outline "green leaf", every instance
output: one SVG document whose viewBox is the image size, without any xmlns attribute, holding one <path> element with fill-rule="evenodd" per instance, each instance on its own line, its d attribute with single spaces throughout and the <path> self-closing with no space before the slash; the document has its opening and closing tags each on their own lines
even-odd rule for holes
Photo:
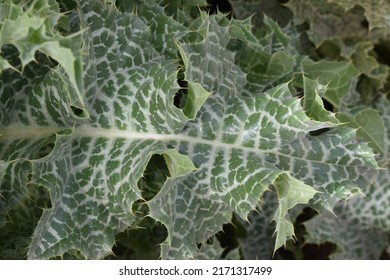
<svg viewBox="0 0 390 280">
<path fill-rule="evenodd" d="M 304 60 L 302 67 L 305 76 L 311 79 L 318 79 L 319 83 L 327 86 L 327 89 L 324 93 L 323 97 L 333 105 L 337 108 L 340 108 L 342 101 L 352 90 L 354 84 L 354 80 L 358 75 L 359 73 L 353 65 L 349 62 L 327 61 L 320 61 L 316 62 L 309 60 Z"/>
<path fill-rule="evenodd" d="M 85 32 L 86 50 L 88 61 L 85 79 L 90 88 L 86 93 L 91 120 L 87 121 L 74 119 L 72 126 L 76 125 L 73 131 L 57 137 L 55 148 L 48 156 L 33 162 L 33 182 L 44 186 L 50 190 L 53 207 L 45 210 L 41 219 L 36 228 L 29 252 L 29 258 L 48 258 L 60 255 L 73 248 L 79 250 L 87 258 L 101 258 L 109 253 L 114 243 L 114 235 L 124 230 L 135 220 L 132 211 L 132 204 L 141 197 L 137 184 L 151 156 L 156 153 L 160 154 L 168 150 L 150 135 L 179 130 L 186 119 L 179 109 L 173 107 L 173 99 L 176 88 L 176 70 L 172 62 L 157 58 L 157 52 L 148 44 L 146 26 L 134 15 L 121 16 L 116 10 L 104 10 L 102 5 L 97 2 L 83 5 L 83 23 L 88 23 L 90 30 Z M 123 60 L 102 51 L 102 44 L 113 51 L 123 48 L 122 55 Z M 110 36 L 104 36 L 103 25 L 119 30 Z M 128 94 L 128 88 L 139 89 L 131 95 Z M 111 72 L 107 67 L 108 63 L 117 72 Z M 93 11 L 104 11 L 101 17 Z M 150 98 L 150 103 L 138 97 Z M 143 49 L 143 57 L 139 53 L 139 49 Z M 127 29 L 127 33 L 122 33 L 122 28 Z M 119 86 L 114 92 L 114 83 Z M 119 45 L 112 45 L 115 40 Z M 171 104 L 167 109 L 164 104 Z"/>
<path fill-rule="evenodd" d="M 317 137 L 305 136 L 308 131 L 323 128 L 324 124 L 310 120 L 301 108 L 299 99 L 292 97 L 287 84 L 283 84 L 266 92 L 253 93 L 255 97 L 246 98 L 238 95 L 240 83 L 235 82 L 235 88 L 224 86 L 232 81 L 225 78 L 240 74 L 228 59 L 233 59 L 232 54 L 222 48 L 226 43 L 227 29 L 223 26 L 219 28 L 214 19 L 204 17 L 206 29 L 201 29 L 204 34 L 210 34 L 207 38 L 195 43 L 187 43 L 179 47 L 186 67 L 185 74 L 186 79 L 201 83 L 208 91 L 214 92 L 201 109 L 197 119 L 193 122 L 188 123 L 185 132 L 186 137 L 201 140 L 196 144 L 186 138 L 177 142 L 181 153 L 190 155 L 197 169 L 192 176 L 174 181 L 170 180 L 156 197 L 148 203 L 152 217 L 166 225 L 168 229 L 169 236 L 162 249 L 162 258 L 190 258 L 196 246 L 192 240 L 200 242 L 218 231 L 221 224 L 212 224 L 197 217 L 207 217 L 207 211 L 219 214 L 214 220 L 222 223 L 228 220 L 233 210 L 245 219 L 251 209 L 255 208 L 261 195 L 282 174 L 289 170 L 306 184 L 310 184 L 323 191 L 322 195 L 316 195 L 312 202 L 320 209 L 331 209 L 338 199 L 352 196 L 359 189 L 358 184 L 343 180 L 341 174 L 350 174 L 360 184 L 366 181 L 360 168 L 367 164 L 377 166 L 368 146 L 356 144 L 353 130 L 343 129 Z M 218 75 L 216 79 L 211 79 L 209 75 L 199 75 L 208 72 Z M 347 158 L 353 153 L 359 160 Z M 283 230 L 279 238 L 287 238 Z M 226 67 L 218 66 L 225 60 Z M 345 143 L 355 143 L 346 148 Z M 185 189 L 191 185 L 191 192 Z M 246 195 L 249 188 L 251 195 Z M 245 85 L 241 90 L 245 92 Z"/>
<path fill-rule="evenodd" d="M 83 90 L 83 79 L 81 55 L 77 50 L 81 47 L 80 33 L 78 33 L 65 37 L 54 29 L 60 17 L 59 5 L 52 1 L 47 0 L 36 2 L 35 4 L 23 6 L 10 3 L 0 3 L 0 9 L 2 10 L 0 28 L 0 46 L 10 44 L 15 46 L 19 52 L 19 58 L 22 65 L 22 69 L 29 63 L 35 60 L 35 53 L 39 51 L 49 56 L 58 62 L 68 76 L 75 91 L 75 95 L 73 101 L 73 105 L 80 108 L 84 108 L 84 100 L 81 95 Z M 14 69 L 8 62 L 1 58 L 0 63 L 0 70 L 4 70 L 8 68 Z"/>
<path fill-rule="evenodd" d="M 251 92 L 258 90 L 260 85 L 264 91 L 283 82 L 287 82 L 292 76 L 293 71 L 294 57 L 289 55 L 282 51 L 279 51 L 270 55 L 263 52 L 258 52 L 252 49 L 247 49 L 238 55 L 239 65 L 249 73 L 247 77 L 248 82 L 252 87 L 247 86 L 248 91 Z"/>
<path fill-rule="evenodd" d="M 152 44 L 158 52 L 163 53 L 172 58 L 176 59 L 177 53 L 176 42 L 180 40 L 184 36 L 190 32 L 185 26 L 166 14 L 164 10 L 168 10 L 173 3 L 170 1 L 164 8 L 160 6 L 155 4 L 147 5 L 143 5 L 138 10 L 139 15 L 143 20 L 150 28 L 152 33 L 150 38 Z"/>
<path fill-rule="evenodd" d="M 314 218 L 304 223 L 308 232 L 307 243 L 322 243 L 326 241 L 330 241 L 338 246 L 338 250 L 330 257 L 334 259 L 379 259 L 389 245 L 389 236 L 390 231 L 389 222 L 389 212 L 388 214 L 390 191 L 388 182 L 389 180 L 389 169 L 381 172 L 370 187 L 365 191 L 365 196 L 352 199 L 346 203 L 338 205 L 334 210 L 334 215 L 324 214 Z"/>
<path fill-rule="evenodd" d="M 311 198 L 318 192 L 311 187 L 296 179 L 287 174 L 283 174 L 276 179 L 274 184 L 278 197 L 278 207 L 274 216 L 272 220 L 276 222 L 276 242 L 274 252 L 279 248 L 286 245 L 286 240 L 292 238 L 294 235 L 294 227 L 290 220 L 288 213 L 288 210 L 292 208 L 298 204 L 308 203 Z"/>
<path fill-rule="evenodd" d="M 378 113 L 378 111 L 371 108 L 356 108 L 352 114 L 339 114 L 338 117 L 339 121 L 344 123 L 348 123 L 348 125 L 357 129 L 357 135 L 363 142 L 368 142 L 371 148 L 376 152 L 382 154 L 384 151 L 384 125 L 383 120 Z"/>
<path fill-rule="evenodd" d="M 309 86 L 309 100 L 304 107 L 289 83 L 282 81 L 300 69 L 302 57 L 290 51 L 289 37 L 269 19 L 270 29 L 260 41 L 250 34 L 247 23 L 240 29 L 240 21 L 224 20 L 221 14 L 210 16 L 203 12 L 187 28 L 181 25 L 179 17 L 160 16 L 161 23 L 152 23 L 154 14 L 165 9 L 141 3 L 139 15 L 131 11 L 120 12 L 111 5 L 96 1 L 82 1 L 78 8 L 79 24 L 82 31 L 83 87 L 81 94 L 85 107 L 74 107 L 75 88 L 70 77 L 50 67 L 52 62 L 43 56 L 26 66 L 27 72 L 17 74 L 6 69 L 2 74 L 0 105 L 0 155 L 4 176 L 0 190 L 2 194 L 25 191 L 28 184 L 41 186 L 49 192 L 51 205 L 44 208 L 42 216 L 35 228 L 28 252 L 28 259 L 46 259 L 60 257 L 98 259 L 110 254 L 118 234 L 141 225 L 144 218 L 160 222 L 167 230 L 167 238 L 161 244 L 161 259 L 190 259 L 198 257 L 199 244 L 204 244 L 237 214 L 244 220 L 257 207 L 264 193 L 274 184 L 278 197 L 278 207 L 274 214 L 277 232 L 277 247 L 292 236 L 288 214 L 296 204 L 307 204 L 319 210 L 331 210 L 339 200 L 353 197 L 366 185 L 377 167 L 374 155 L 366 143 L 357 143 L 355 130 L 335 124 L 322 106 L 315 88 Z M 355 74 L 348 64 L 338 64 L 341 79 L 334 82 L 327 63 L 307 61 L 304 75 L 329 86 L 325 94 L 342 89 L 347 94 Z M 235 56 L 249 47 L 264 55 L 268 69 L 263 73 L 265 85 L 248 78 L 257 70 L 255 61 L 248 68 Z M 179 92 L 187 99 L 183 109 L 176 107 L 175 102 Z M 180 88 L 178 69 L 182 69 L 187 88 Z M 149 162 L 157 157 L 164 158 L 166 166 Z M 7 48 L 6 54 L 10 61 L 16 57 L 15 51 Z M 179 31 L 170 35 L 160 29 L 165 28 Z M 309 132 L 330 129 L 321 135 Z M 149 176 L 154 165 L 158 174 Z"/>
<path fill-rule="evenodd" d="M 2 159 L 7 162 L 7 169 L 0 192 L 4 195 L 9 209 L 27 194 L 26 185 L 29 181 L 28 177 L 31 172 L 31 165 L 27 160 L 39 158 L 49 153 L 54 140 L 55 134 L 72 127 L 76 116 L 72 112 L 70 105 L 74 90 L 67 78 L 56 71 L 47 72 L 50 65 L 47 60 L 42 60 L 42 65 L 28 64 L 22 73 L 5 71 L 3 75 L 4 82 L 1 84 L 2 100 L 0 104 L 1 136 L 0 154 Z"/>
<path fill-rule="evenodd" d="M 334 259 L 379 259 L 384 251 L 389 247 L 390 227 L 389 219 L 390 215 L 389 211 L 390 207 L 390 183 L 389 185 L 390 172 L 388 164 L 390 141 L 389 143 L 390 129 L 388 124 L 390 103 L 383 95 L 376 104 L 379 111 L 379 115 L 383 119 L 385 139 L 384 152 L 382 155 L 383 169 L 373 178 L 372 183 L 363 191 L 364 195 L 352 199 L 344 203 L 340 203 L 334 210 L 335 215 L 319 215 L 304 223 L 308 232 L 307 242 L 316 243 L 321 243 L 327 241 L 333 242 L 338 246 L 338 250 L 330 256 Z M 378 113 L 369 108 L 367 111 L 362 112 L 377 115 Z"/>
<path fill-rule="evenodd" d="M 312 118 L 318 121 L 327 122 L 334 124 L 338 124 L 340 123 L 335 116 L 335 114 L 325 109 L 323 102 L 320 96 L 324 96 L 328 86 L 321 85 L 317 80 L 312 80 L 307 78 L 303 75 L 303 89 L 304 91 L 303 106 L 307 115 Z"/>
<path fill-rule="evenodd" d="M 351 59 L 354 64 L 355 67 L 362 72 L 367 75 L 372 75 L 376 72 L 373 70 L 379 67 L 379 63 L 378 62 L 375 58 L 374 56 L 370 55 L 374 47 L 372 43 L 368 41 L 364 41 L 357 44 L 355 49 L 352 55 L 351 54 Z"/>
<path fill-rule="evenodd" d="M 188 85 L 188 96 L 185 105 L 183 109 L 184 114 L 190 119 L 195 119 L 196 116 L 198 112 L 205 102 L 210 95 L 210 93 L 205 90 L 199 83 L 193 83 L 189 82 Z"/>
<path fill-rule="evenodd" d="M 354 66 L 364 74 L 364 76 L 361 76 L 358 86 L 358 90 L 362 98 L 366 104 L 373 104 L 376 97 L 376 92 L 383 90 L 386 85 L 387 78 L 389 74 L 389 68 L 387 65 L 381 64 L 377 61 L 379 59 L 374 51 L 374 47 L 373 42 L 369 41 L 362 41 L 354 46 L 352 54 L 348 58 L 353 62 Z"/>
<path fill-rule="evenodd" d="M 186 80 L 198 83 L 202 85 L 206 91 L 210 92 L 217 91 L 220 95 L 223 91 L 226 97 L 236 95 L 245 82 L 244 74 L 240 68 L 234 64 L 234 54 L 230 51 L 226 49 L 230 39 L 229 26 L 220 26 L 217 22 L 218 18 L 214 17 L 210 18 L 203 12 L 200 19 L 193 23 L 193 28 L 197 28 L 199 37 L 197 41 L 186 44 L 180 44 L 178 48 L 186 70 L 185 75 Z M 203 73 L 209 73 L 207 76 Z"/>
<path fill-rule="evenodd" d="M 191 160 L 186 156 L 179 153 L 176 150 L 172 149 L 164 152 L 163 155 L 171 176 L 175 178 L 178 177 L 185 175 L 190 172 L 194 171 L 196 169 Z"/>
<path fill-rule="evenodd" d="M 1 57 L 0 58 L 0 73 L 4 70 L 10 68 L 14 70 L 16 69 L 5 59 Z"/>
</svg>

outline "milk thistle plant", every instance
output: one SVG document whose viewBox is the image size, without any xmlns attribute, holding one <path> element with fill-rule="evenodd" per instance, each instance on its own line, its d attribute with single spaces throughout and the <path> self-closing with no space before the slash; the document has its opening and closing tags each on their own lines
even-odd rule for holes
<svg viewBox="0 0 390 280">
<path fill-rule="evenodd" d="M 338 259 L 376 259 L 388 257 L 390 225 L 390 175 L 388 164 L 390 146 L 389 60 L 390 3 L 382 0 L 336 1 L 323 0 L 301 1 L 230 0 L 228 13 L 210 9 L 205 0 L 180 1 L 136 0 L 132 1 L 0 0 L 0 257 L 7 259 L 218 259 L 259 259 L 284 258 L 290 250 L 296 259 L 305 254 L 305 244 L 334 244 L 327 257 Z"/>
</svg>

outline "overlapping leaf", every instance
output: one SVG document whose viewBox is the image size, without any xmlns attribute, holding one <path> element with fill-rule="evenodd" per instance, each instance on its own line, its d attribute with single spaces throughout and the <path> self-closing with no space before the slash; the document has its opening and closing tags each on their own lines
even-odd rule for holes
<svg viewBox="0 0 390 280">
<path fill-rule="evenodd" d="M 383 168 L 375 178 L 372 183 L 365 191 L 365 196 L 353 199 L 336 207 L 334 211 L 335 215 L 320 215 L 305 223 L 309 235 L 307 241 L 315 243 L 321 243 L 327 241 L 335 243 L 339 248 L 331 257 L 337 259 L 379 259 L 389 246 L 390 228 L 389 220 L 390 214 L 390 196 L 388 160 L 389 156 L 389 137 L 390 130 L 388 124 L 390 103 L 386 97 L 381 97 L 377 104 L 380 116 L 383 118 L 385 125 L 385 134 L 382 140 L 385 144 L 384 151 L 381 155 L 385 163 Z"/>
<path fill-rule="evenodd" d="M 309 25 L 308 33 L 311 40 L 318 46 L 322 44 L 326 40 L 338 37 L 345 39 L 368 36 L 368 30 L 364 28 L 361 24 L 365 19 L 363 12 L 357 9 L 353 9 L 346 11 L 338 3 L 322 0 L 303 1 L 291 0 L 286 4 L 294 14 L 293 19 L 294 24 L 301 24 L 306 21 Z"/>
<path fill-rule="evenodd" d="M 256 206 L 261 194 L 285 172 L 290 172 L 299 179 L 324 191 L 312 202 L 320 209 L 331 209 L 339 199 L 351 196 L 358 192 L 359 185 L 352 182 L 360 182 L 360 187 L 365 184 L 364 175 L 369 177 L 365 165 L 376 166 L 375 161 L 368 146 L 355 143 L 346 148 L 345 143 L 354 143 L 354 130 L 343 129 L 317 137 L 306 136 L 307 130 L 314 130 L 335 125 L 328 123 L 321 123 L 310 120 L 299 105 L 299 99 L 292 97 L 287 84 L 283 84 L 266 92 L 253 93 L 255 97 L 242 97 L 239 93 L 245 90 L 244 79 L 235 79 L 234 88 L 230 86 L 232 82 L 228 77 L 242 73 L 232 62 L 233 54 L 223 49 L 224 45 L 228 44 L 229 26 L 218 26 L 213 18 L 206 18 L 198 28 L 204 32 L 199 41 L 179 46 L 186 66 L 186 78 L 200 83 L 213 94 L 201 109 L 197 119 L 187 125 L 184 133 L 191 137 L 202 139 L 200 144 L 194 145 L 185 141 L 178 141 L 181 152 L 190 155 L 198 169 L 190 176 L 169 185 L 171 200 L 166 200 L 158 194 L 149 204 L 152 216 L 167 225 L 172 217 L 177 217 L 174 226 L 167 229 L 172 235 L 165 245 L 164 257 L 188 257 L 195 246 L 186 238 L 189 236 L 199 242 L 205 237 L 204 233 L 208 230 L 215 232 L 220 225 L 210 226 L 204 209 L 219 209 L 219 213 L 232 209 L 244 218 Z M 277 232 L 277 240 L 285 240 L 292 233 L 284 227 Z M 304 192 L 309 196 L 301 201 L 297 198 L 289 198 L 289 203 L 296 199 L 301 203 L 311 198 L 315 192 Z M 171 199 L 175 197 L 186 197 L 192 204 L 185 204 L 183 200 L 175 201 Z M 281 218 L 288 214 L 282 205 L 278 211 L 282 211 Z M 225 221 L 226 217 L 221 216 L 217 221 Z M 206 75 L 214 71 L 218 76 Z M 350 174 L 346 181 L 342 174 Z M 295 179 L 291 178 L 288 183 L 292 185 Z M 184 191 L 187 186 L 191 186 L 190 190 Z M 172 233 L 181 231 L 177 236 Z M 179 253 L 188 252 L 184 256 Z M 185 210 L 186 216 L 181 212 Z M 198 216 L 203 218 L 198 221 Z"/>
<path fill-rule="evenodd" d="M 363 7 L 365 16 L 369 24 L 370 29 L 378 28 L 382 29 L 386 32 L 390 32 L 390 6 L 387 0 L 361 0 L 357 1 L 351 0 L 345 0 L 339 1 L 331 0 L 328 2 L 334 2 L 341 6 L 347 11 L 353 8 L 357 5 Z"/>
<path fill-rule="evenodd" d="M 35 235 L 29 252 L 29 258 L 46 258 L 62 254 L 72 248 L 79 250 L 88 258 L 98 258 L 108 254 L 114 242 L 114 235 L 128 226 L 132 218 L 131 203 L 140 197 L 136 184 L 152 153 L 141 153 L 143 146 L 158 153 L 159 146 L 156 141 L 147 136 L 144 145 L 141 139 L 125 143 L 126 131 L 123 137 L 119 130 L 133 126 L 134 131 L 148 129 L 152 135 L 155 130 L 164 131 L 176 126 L 181 118 L 185 120 L 184 114 L 172 106 L 176 85 L 176 71 L 174 63 L 157 58 L 158 54 L 146 41 L 149 35 L 146 25 L 136 17 L 129 15 L 120 19 L 116 18 L 119 14 L 114 10 L 105 10 L 106 21 L 97 13 L 102 7 L 96 2 L 93 8 L 86 7 L 86 16 L 82 17 L 90 29 L 85 33 L 86 57 L 85 81 L 87 85 L 85 96 L 89 101 L 88 105 L 91 121 L 83 128 L 84 121 L 75 117 L 72 111 L 67 93 L 74 90 L 61 76 L 52 71 L 44 77 L 42 82 L 33 81 L 32 89 L 25 85 L 18 95 L 5 100 L 2 126 L 2 159 L 13 160 L 40 151 L 47 138 L 65 129 L 67 131 L 57 136 L 55 149 L 46 157 L 33 162 L 33 183 L 46 186 L 50 191 L 53 207 L 45 211 L 43 216 L 35 231 Z M 152 113 L 144 116 L 142 109 L 146 101 Z M 9 175 L 20 180 L 27 177 L 8 171 Z M 116 38 L 112 37 L 110 28 L 117 28 Z M 132 180 L 135 188 L 127 190 Z M 163 90 L 165 98 L 157 98 Z M 127 184 L 119 184 L 130 176 Z M 166 111 L 164 101 L 171 105 Z M 104 21 L 110 27 L 103 30 Z M 94 171 L 93 166 L 99 166 L 100 171 Z M 5 84 L 2 92 L 7 92 L 7 84 Z M 135 173 L 130 173 L 126 168 L 134 169 Z M 158 107 L 165 109 L 158 113 Z M 11 187 L 17 189 L 14 182 Z M 137 156 L 131 157 L 132 151 Z M 24 94 L 30 90 L 31 95 Z M 99 134 L 107 136 L 99 138 Z M 132 95 L 128 94 L 133 89 Z"/>
<path fill-rule="evenodd" d="M 115 9 L 106 9 L 97 2 L 89 4 L 84 4 L 81 19 L 89 28 L 85 36 L 88 57 L 85 81 L 89 85 L 86 92 L 91 120 L 85 123 L 80 122 L 69 135 L 57 136 L 56 147 L 48 157 L 34 162 L 33 178 L 35 183 L 44 185 L 51 190 L 52 208 L 45 211 L 36 229 L 29 253 L 30 258 L 44 258 L 61 254 L 72 248 L 79 250 L 88 258 L 101 258 L 109 252 L 114 243 L 114 235 L 122 231 L 134 221 L 132 206 L 135 201 L 142 198 L 137 183 L 151 156 L 156 153 L 162 153 L 168 149 L 159 141 L 160 135 L 180 130 L 186 119 L 183 113 L 173 106 L 173 97 L 178 88 L 176 84 L 176 69 L 172 62 L 162 59 L 148 41 L 150 35 L 145 24 L 136 16 L 129 14 L 121 16 Z M 166 154 L 176 160 L 177 155 Z"/>
<path fill-rule="evenodd" d="M 1 129 L 1 142 L 0 151 L 1 157 L 4 161 L 4 179 L 0 190 L 6 202 L 5 210 L 11 208 L 28 192 L 26 189 L 27 177 L 31 170 L 31 166 L 23 160 L 38 158 L 48 152 L 53 141 L 54 134 L 72 125 L 75 117 L 70 107 L 72 94 L 68 91 L 74 92 L 70 84 L 64 76 L 54 71 L 47 75 L 48 67 L 53 65 L 42 57 L 38 56 L 41 61 L 41 66 L 31 62 L 25 68 L 23 74 L 8 69 L 1 74 L 3 82 L 0 87 L 1 93 L 0 111 Z M 13 49 L 7 52 L 12 61 Z"/>
<path fill-rule="evenodd" d="M 253 17 L 253 22 L 256 27 L 263 26 L 263 19 L 264 15 L 271 17 L 277 21 L 280 25 L 285 26 L 289 21 L 291 17 L 291 12 L 277 0 L 229 0 L 233 10 L 234 14 L 237 18 L 244 19 L 249 17 Z"/>
<path fill-rule="evenodd" d="M 83 87 L 81 59 L 80 54 L 78 51 L 80 45 L 76 44 L 80 37 L 77 33 L 66 37 L 62 36 L 56 29 L 56 25 L 61 17 L 59 7 L 57 2 L 52 0 L 38 1 L 31 3 L 27 1 L 23 1 L 17 5 L 8 0 L 4 0 L 0 2 L 0 8 L 1 12 L 0 17 L 0 47 L 7 45 L 13 45 L 18 49 L 22 68 L 23 68 L 29 63 L 35 60 L 35 55 L 37 51 L 44 53 L 58 62 L 68 77 L 74 88 L 73 105 L 82 108 L 84 103 L 81 93 Z M 6 69 L 16 69 L 4 56 L 0 56 L 0 73 Z"/>
</svg>

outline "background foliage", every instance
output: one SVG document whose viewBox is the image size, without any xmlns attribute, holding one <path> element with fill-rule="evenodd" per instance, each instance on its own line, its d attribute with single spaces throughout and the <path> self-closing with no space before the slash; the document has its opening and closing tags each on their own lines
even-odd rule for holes
<svg viewBox="0 0 390 280">
<path fill-rule="evenodd" d="M 1 0 L 0 8 L 0 257 L 6 259 L 101 259 L 221 259 L 281 259 L 292 258 L 377 259 L 389 257 L 390 209 L 390 176 L 388 163 L 390 146 L 389 109 L 389 58 L 390 4 L 387 0 L 331 1 L 320 0 L 302 1 L 289 0 L 169 1 L 162 0 L 110 1 Z"/>
</svg>

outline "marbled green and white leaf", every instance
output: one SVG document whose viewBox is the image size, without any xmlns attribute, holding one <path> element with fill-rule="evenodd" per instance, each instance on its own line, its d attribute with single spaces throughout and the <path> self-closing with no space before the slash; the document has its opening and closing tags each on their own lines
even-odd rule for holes
<svg viewBox="0 0 390 280">
<path fill-rule="evenodd" d="M 58 72 L 52 71 L 48 73 L 48 69 L 51 65 L 49 61 L 38 56 L 42 61 L 41 65 L 31 63 L 26 66 L 22 74 L 8 69 L 2 73 L 3 82 L 0 86 L 2 97 L 0 104 L 1 136 L 0 154 L 2 159 L 6 161 L 7 170 L 0 189 L 6 201 L 7 209 L 11 208 L 16 203 L 27 193 L 26 186 L 32 168 L 26 160 L 37 158 L 50 152 L 50 146 L 54 140 L 56 134 L 72 125 L 76 117 L 71 110 L 72 98 L 74 90 L 67 78 Z M 7 52 L 9 58 L 13 60 L 14 50 L 10 48 Z"/>
<path fill-rule="evenodd" d="M 246 231 L 246 236 L 239 239 L 241 251 L 244 259 L 251 260 L 259 259 L 262 260 L 268 260 L 272 258 L 275 247 L 275 238 L 274 234 L 275 230 L 275 223 L 271 223 L 278 207 L 278 198 L 276 192 L 266 191 L 262 198 L 261 206 L 257 209 L 249 214 L 247 222 L 239 218 L 239 221 Z"/>
<path fill-rule="evenodd" d="M 168 221 L 175 216 L 174 226 L 167 229 L 171 236 L 164 245 L 163 257 L 174 258 L 188 258 L 196 246 L 187 239 L 188 235 L 200 242 L 206 238 L 205 231 L 209 234 L 216 233 L 220 224 L 210 225 L 204 218 L 203 209 L 218 209 L 221 216 L 217 221 L 223 222 L 228 219 L 232 210 L 245 219 L 249 212 L 256 207 L 261 196 L 277 178 L 290 172 L 296 178 L 323 191 L 314 197 L 313 204 L 319 209 L 331 210 L 334 204 L 340 199 L 352 196 L 365 184 L 365 176 L 369 177 L 370 171 L 364 167 L 368 164 L 375 169 L 375 160 L 368 146 L 356 143 L 353 130 L 340 128 L 336 131 L 318 137 L 308 136 L 306 132 L 336 125 L 317 122 L 309 119 L 300 104 L 300 99 L 292 97 L 287 84 L 283 84 L 266 92 L 260 92 L 254 97 L 243 97 L 240 93 L 246 88 L 236 81 L 234 89 L 228 86 L 231 81 L 225 77 L 240 74 L 229 60 L 223 72 L 219 71 L 220 57 L 233 60 L 233 54 L 228 52 L 214 52 L 227 43 L 227 28 L 219 26 L 212 18 L 205 18 L 204 26 L 210 27 L 202 32 L 210 35 L 206 39 L 196 43 L 181 45 L 181 55 L 186 66 L 185 79 L 194 79 L 213 93 L 201 109 L 196 120 L 187 124 L 183 132 L 186 136 L 175 143 L 183 154 L 188 154 L 197 168 L 194 173 L 178 181 L 171 181 L 163 188 L 172 197 L 186 197 L 190 204 L 171 199 L 167 200 L 159 194 L 148 203 L 151 210 L 151 216 L 168 226 Z M 290 235 L 283 230 L 277 232 L 277 240 L 284 240 Z M 307 197 L 299 203 L 307 202 L 315 192 L 305 191 Z M 203 221 L 195 223 L 195 213 L 203 217 Z M 219 83 L 212 79 L 213 71 L 217 71 Z M 360 184 L 351 183 L 357 178 L 362 180 Z M 241 73 L 242 77 L 236 80 L 245 82 L 245 77 Z M 210 45 L 214 46 L 209 53 L 205 55 Z M 191 186 L 189 191 L 185 192 L 185 186 Z M 199 73 L 207 72 L 202 78 Z M 172 234 L 181 230 L 179 235 Z M 186 140 L 187 136 L 195 140 Z M 347 173 L 350 178 L 343 178 Z M 182 211 L 188 212 L 183 216 Z"/>
<path fill-rule="evenodd" d="M 339 120 L 336 118 L 335 114 L 329 111 L 324 108 L 324 104 L 320 96 L 324 96 L 329 87 L 324 85 L 320 84 L 318 80 L 313 80 L 308 78 L 303 75 L 303 92 L 304 90 L 303 106 L 307 115 L 315 120 L 325 122 L 336 124 L 340 124 Z"/>
<path fill-rule="evenodd" d="M 59 7 L 57 2 L 52 0 L 38 1 L 31 3 L 27 1 L 22 1 L 22 3 L 16 4 L 8 0 L 3 0 L 0 4 L 0 46 L 9 45 L 15 46 L 18 50 L 22 70 L 29 63 L 35 60 L 36 52 L 41 52 L 49 56 L 58 62 L 62 66 L 62 70 L 66 73 L 70 82 L 74 88 L 73 105 L 77 107 L 83 108 L 84 104 L 84 100 L 82 94 L 83 87 L 81 55 L 78 51 L 81 45 L 80 34 L 76 33 L 65 37 L 58 32 L 55 28 L 61 16 Z M 0 56 L 0 73 L 6 69 L 16 70 L 10 63 L 5 58 Z"/>
<path fill-rule="evenodd" d="M 357 197 L 336 206 L 334 210 L 334 215 L 321 215 L 317 216 L 305 223 L 306 228 L 308 232 L 307 242 L 320 243 L 327 241 L 335 243 L 339 248 L 331 257 L 335 259 L 379 259 L 383 253 L 389 247 L 390 227 L 390 187 L 389 182 L 390 176 L 388 164 L 389 152 L 389 144 L 390 129 L 388 124 L 390 103 L 386 97 L 381 97 L 377 103 L 377 107 L 380 115 L 384 121 L 385 129 L 384 151 L 381 155 L 384 166 L 374 178 L 371 185 L 363 191 L 365 197 Z"/>
<path fill-rule="evenodd" d="M 286 246 L 287 239 L 292 239 L 294 236 L 294 227 L 291 221 L 289 216 L 288 211 L 298 204 L 303 204 L 308 202 L 317 192 L 311 187 L 296 179 L 291 177 L 287 174 L 283 174 L 275 180 L 274 185 L 278 198 L 278 207 L 273 218 L 273 220 L 276 224 L 275 232 L 278 233 L 276 237 L 276 242 L 274 252 L 283 245 Z"/>
<path fill-rule="evenodd" d="M 62 254 L 73 248 L 80 250 L 88 258 L 102 258 L 109 252 L 114 243 L 114 235 L 122 231 L 131 224 L 134 219 L 132 208 L 133 203 L 142 197 L 137 185 L 152 154 L 161 153 L 168 149 L 159 141 L 159 135 L 179 130 L 186 118 L 182 112 L 173 106 L 173 99 L 176 89 L 176 72 L 174 64 L 159 57 L 157 51 L 149 45 L 147 39 L 150 34 L 145 24 L 135 15 L 127 14 L 123 16 L 113 9 L 105 9 L 99 2 L 83 3 L 81 19 L 90 29 L 85 34 L 88 69 L 85 69 L 86 94 L 91 120 L 77 122 L 70 134 L 57 136 L 55 149 L 46 157 L 33 162 L 33 182 L 46 187 L 50 190 L 53 206 L 45 211 L 35 231 L 29 254 L 29 258 L 47 258 Z"/>
<path fill-rule="evenodd" d="M 261 49 L 270 48 L 270 69 L 264 74 L 273 79 L 292 67 L 282 63 L 283 57 L 293 61 L 295 56 L 278 51 L 288 45 L 288 36 L 277 29 L 262 42 L 250 34 L 246 25 L 240 30 L 238 20 L 231 23 L 218 15 L 210 16 L 203 12 L 189 27 L 167 36 L 165 30 L 177 29 L 180 25 L 174 18 L 161 16 L 162 22 L 154 22 L 152 16 L 165 9 L 144 5 L 140 14 L 118 11 L 114 6 L 96 0 L 80 2 L 79 13 L 83 44 L 83 85 L 81 93 L 84 106 L 74 106 L 75 88 L 69 75 L 62 75 L 61 68 L 30 76 L 9 77 L 8 68 L 1 77 L 10 82 L 2 84 L 0 155 L 4 182 L 15 182 L 23 188 L 29 183 L 45 187 L 50 195 L 51 207 L 45 209 L 35 229 L 28 255 L 29 259 L 43 259 L 61 256 L 70 251 L 78 250 L 84 257 L 91 259 L 103 258 L 111 252 L 117 234 L 139 222 L 139 203 L 151 210 L 147 216 L 165 225 L 168 237 L 161 245 L 161 258 L 189 259 L 197 257 L 199 243 L 203 244 L 231 220 L 234 212 L 246 221 L 249 213 L 257 207 L 264 192 L 274 185 L 278 195 L 278 207 L 275 211 L 276 233 L 276 249 L 294 234 L 288 212 L 297 204 L 309 204 L 319 210 L 332 210 L 337 201 L 354 196 L 365 186 L 377 167 L 373 154 L 368 145 L 356 142 L 354 130 L 339 126 L 323 108 L 316 91 L 312 90 L 305 107 L 291 91 L 289 83 L 269 84 L 268 88 L 247 78 L 252 69 L 238 66 L 235 54 L 246 45 Z M 162 189 L 153 190 L 153 195 L 145 194 L 140 182 L 151 158 L 160 154 L 170 174 L 164 183 L 148 185 Z M 182 110 L 174 105 L 175 95 L 181 89 L 187 97 Z M 330 90 L 350 85 L 351 74 L 346 78 L 329 85 Z M 184 67 L 184 78 L 189 88 L 179 88 L 177 72 L 179 67 Z M 330 127 L 329 132 L 314 137 L 308 132 Z M 305 70 L 315 74 L 313 62 Z M 270 38 L 278 37 L 274 44 Z"/>
</svg>

